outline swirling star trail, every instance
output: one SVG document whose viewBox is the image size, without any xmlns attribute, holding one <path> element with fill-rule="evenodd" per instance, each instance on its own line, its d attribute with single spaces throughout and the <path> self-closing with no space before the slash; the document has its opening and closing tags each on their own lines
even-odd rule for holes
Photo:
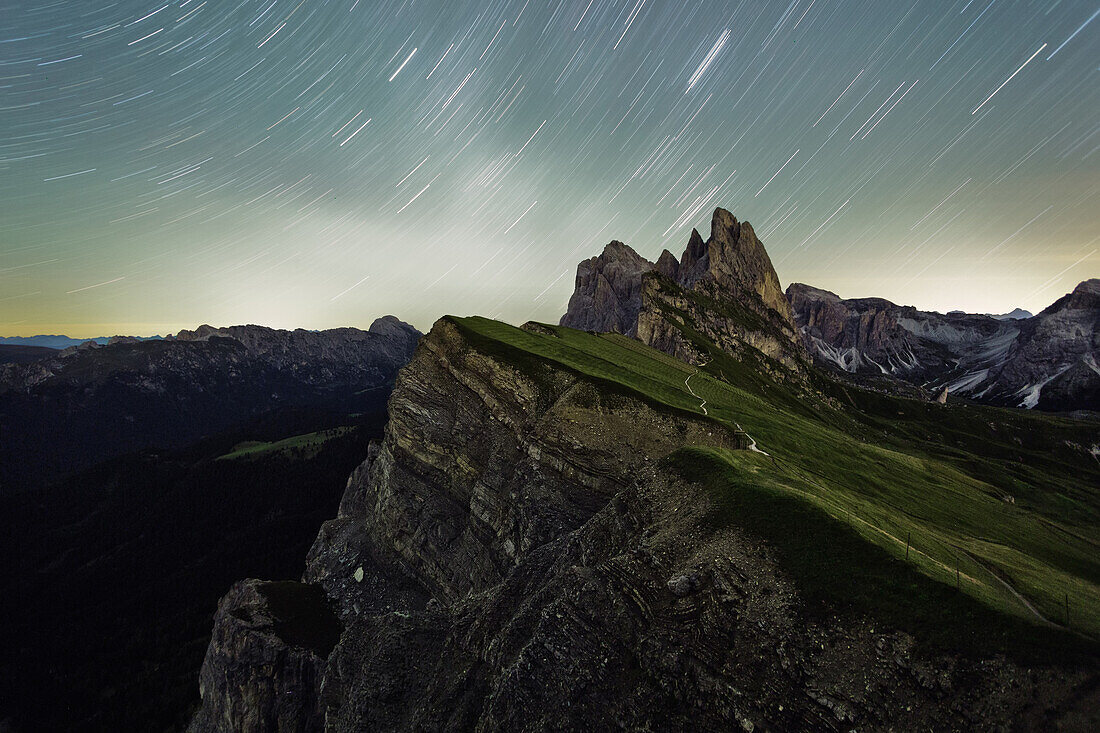
<svg viewBox="0 0 1100 733">
<path fill-rule="evenodd" d="M 705 229 L 710 209 L 721 204 L 756 225 L 785 282 L 807 281 L 849 297 L 877 295 L 927 308 L 1001 312 L 1016 306 L 1037 310 L 1099 270 L 1100 96 L 1096 2 L 808 0 L 683 3 L 654 0 L 389 2 L 272 0 L 142 2 L 8 3 L 0 44 L 0 333 L 145 334 L 210 323 L 313 327 L 365 324 L 390 311 L 424 328 L 444 312 L 477 313 L 513 321 L 557 319 L 571 290 L 574 264 L 617 237 L 652 259 L 666 247 L 679 254 L 693 225 Z"/>
</svg>

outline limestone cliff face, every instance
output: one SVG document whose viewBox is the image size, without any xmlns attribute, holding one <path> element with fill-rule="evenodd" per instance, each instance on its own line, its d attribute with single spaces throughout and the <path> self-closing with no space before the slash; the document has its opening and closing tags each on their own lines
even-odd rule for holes
<svg viewBox="0 0 1100 733">
<path fill-rule="evenodd" d="M 567 312 L 561 319 L 561 325 L 584 330 L 621 333 L 633 336 L 639 306 L 642 274 L 654 268 L 654 264 L 643 258 L 622 242 L 611 241 L 599 256 L 586 260 L 578 266 L 574 293 L 570 300 Z"/>
<path fill-rule="evenodd" d="M 1081 283 L 1072 291 L 1032 318 L 1021 321 L 1021 333 L 1008 354 L 1005 365 L 997 375 L 995 386 L 990 392 L 1009 404 L 1017 402 L 1029 407 L 1058 410 L 1088 409 L 1100 411 L 1100 279 L 1091 279 Z"/>
<path fill-rule="evenodd" d="M 702 358 L 682 333 L 685 328 L 705 334 L 727 353 L 751 359 L 747 349 L 754 349 L 797 374 L 809 363 L 793 320 L 792 311 L 767 252 L 748 222 L 740 222 L 728 211 L 719 207 L 713 212 L 710 237 L 705 241 L 694 228 L 680 261 L 665 249 L 655 265 L 620 243 L 612 243 L 602 256 L 581 263 L 578 268 L 577 286 L 561 325 L 600 331 L 615 331 L 636 336 L 647 344 L 690 362 Z M 615 288 L 605 284 L 594 274 L 610 269 L 607 258 L 614 244 L 615 262 L 629 261 L 629 277 L 620 275 Z"/>
<path fill-rule="evenodd" d="M 379 730 L 789 730 L 1026 728 L 1040 726 L 1088 729 L 1078 712 L 1100 701 L 1094 672 L 1041 668 L 1028 671 L 1002 659 L 969 660 L 917 653 L 912 637 L 876 624 L 806 616 L 796 587 L 768 546 L 736 527 L 716 524 L 710 493 L 671 474 L 658 459 L 682 445 L 745 447 L 739 438 L 691 414 L 659 410 L 628 394 L 480 338 L 445 318 L 426 336 L 396 383 L 386 437 L 350 479 L 338 518 L 326 524 L 310 553 L 302 590 L 323 588 L 339 621 L 340 637 L 323 662 L 300 657 L 316 647 L 275 624 L 252 593 L 236 589 L 223 601 L 203 676 L 203 705 L 192 731 L 250 729 L 256 720 L 279 721 L 277 730 Z M 291 678 L 301 683 L 293 710 L 274 719 L 277 694 Z M 315 603 L 303 617 L 317 619 Z"/>
<path fill-rule="evenodd" d="M 500 583 L 531 551 L 583 524 L 628 482 L 631 469 L 671 452 L 680 441 L 733 445 L 737 440 L 718 428 L 692 419 L 671 419 L 630 398 L 601 395 L 593 385 L 569 373 L 540 365 L 530 374 L 474 349 L 456 326 L 445 320 L 438 322 L 408 367 L 401 372 L 391 402 L 385 442 L 351 481 L 336 524 L 327 523 L 311 553 L 305 578 L 331 589 L 345 586 L 357 568 L 380 568 L 414 580 L 426 595 L 447 604 Z M 348 554 L 343 548 L 353 543 L 335 537 L 348 524 L 352 535 L 369 538 L 369 548 Z M 356 595 L 340 593 L 342 604 Z"/>
</svg>

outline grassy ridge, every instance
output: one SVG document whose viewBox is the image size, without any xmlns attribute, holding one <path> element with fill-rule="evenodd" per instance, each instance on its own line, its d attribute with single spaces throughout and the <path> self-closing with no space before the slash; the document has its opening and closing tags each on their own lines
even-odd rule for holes
<svg viewBox="0 0 1100 733">
<path fill-rule="evenodd" d="M 1096 645 L 1082 645 L 1081 639 L 1053 628 L 1038 627 L 1018 616 L 1002 613 L 948 584 L 933 581 L 916 563 L 892 554 L 865 538 L 858 520 L 838 521 L 812 502 L 802 500 L 769 477 L 770 459 L 760 454 L 688 447 L 674 453 L 664 463 L 683 478 L 702 485 L 715 502 L 711 520 L 716 525 L 738 524 L 766 540 L 786 572 L 795 579 L 809 615 L 827 614 L 831 611 L 870 613 L 877 622 L 911 632 L 924 644 L 979 656 L 991 647 L 1009 651 L 1030 661 L 1062 660 L 1097 651 Z"/>
<path fill-rule="evenodd" d="M 481 347 L 534 372 L 543 359 L 638 394 L 652 403 L 701 415 L 700 400 L 706 400 L 707 417 L 728 426 L 740 425 L 769 454 L 722 454 L 715 459 L 736 469 L 751 461 L 753 482 L 811 506 L 849 527 L 868 546 L 953 589 L 957 579 L 961 591 L 990 608 L 1033 624 L 1064 624 L 1067 599 L 1072 630 L 1100 639 L 1100 484 L 1100 464 L 1084 450 L 1072 446 L 1100 442 L 1097 425 L 1041 414 L 972 406 L 941 406 L 859 390 L 815 377 L 813 389 L 774 381 L 701 340 L 692 340 L 712 360 L 700 370 L 617 334 L 598 335 L 548 325 L 537 334 L 483 318 L 451 319 Z M 694 398 L 683 383 L 692 373 L 691 387 L 700 399 Z"/>
</svg>

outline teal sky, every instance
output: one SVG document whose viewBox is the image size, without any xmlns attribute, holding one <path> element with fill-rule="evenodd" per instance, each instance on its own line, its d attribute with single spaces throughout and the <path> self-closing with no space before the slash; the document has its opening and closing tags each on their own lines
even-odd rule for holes
<svg viewBox="0 0 1100 733">
<path fill-rule="evenodd" d="M 653 260 L 665 247 L 680 255 L 693 225 L 705 230 L 715 205 L 753 223 L 785 284 L 799 280 L 852 297 L 876 295 L 927 309 L 1002 312 L 1018 306 L 1037 312 L 1085 278 L 1100 276 L 1100 110 L 1098 8 L 1095 2 L 806 0 L 682 3 L 653 0 L 518 2 L 98 2 L 7 4 L 0 49 L 0 335 L 163 333 L 204 323 L 318 328 L 367 324 L 387 312 L 426 328 L 443 312 L 556 321 L 570 295 L 576 262 L 619 238 Z"/>
</svg>

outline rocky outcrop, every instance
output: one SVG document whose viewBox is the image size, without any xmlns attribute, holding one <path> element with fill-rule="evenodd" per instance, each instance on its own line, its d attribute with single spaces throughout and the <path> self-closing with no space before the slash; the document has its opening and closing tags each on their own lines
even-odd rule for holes
<svg viewBox="0 0 1100 733">
<path fill-rule="evenodd" d="M 397 380 L 386 437 L 349 481 L 338 519 L 325 525 L 309 555 L 305 580 L 326 590 L 342 623 L 341 637 L 326 661 L 320 685 L 304 691 L 317 705 L 295 720 L 322 721 L 326 730 L 717 730 L 996 729 L 1019 725 L 1088 729 L 1082 713 L 1100 703 L 1094 670 L 1022 667 L 1003 658 L 971 659 L 919 650 L 913 637 L 878 623 L 807 614 L 800 592 L 771 548 L 737 525 L 717 521 L 714 495 L 670 470 L 661 458 L 685 444 L 739 449 L 744 443 L 705 418 L 651 405 L 634 395 L 481 338 L 446 318 L 437 323 Z M 229 687 L 208 683 L 192 731 L 234 729 L 250 708 Z M 223 664 L 234 670 L 238 660 L 219 649 L 249 648 L 252 627 L 229 623 L 212 646 L 203 679 L 216 679 Z M 236 618 L 252 602 L 230 595 L 218 616 Z M 266 706 L 242 669 L 240 688 Z M 271 652 L 254 653 L 267 665 Z"/>
<path fill-rule="evenodd" d="M 704 244 L 698 232 L 694 230 L 682 260 L 677 279 L 679 286 L 688 289 L 703 289 L 714 297 L 724 296 L 739 299 L 745 294 L 755 294 L 766 309 L 776 312 L 786 321 L 791 321 L 791 310 L 768 254 L 748 222 L 739 222 L 728 210 L 717 208 L 712 217 L 710 237 Z M 755 307 L 755 299 L 749 299 L 748 305 L 755 310 L 763 310 Z"/>
<path fill-rule="evenodd" d="M 680 261 L 666 249 L 654 265 L 626 246 L 614 241 L 602 255 L 579 264 L 576 287 L 561 325 L 598 331 L 615 331 L 636 336 L 647 344 L 690 362 L 701 358 L 696 345 L 684 335 L 685 328 L 704 335 L 725 352 L 744 358 L 757 358 L 745 349 L 756 351 L 785 368 L 798 373 L 808 362 L 793 322 L 790 304 L 783 292 L 769 256 L 748 222 L 740 222 L 728 211 L 718 207 L 712 216 L 710 237 L 705 241 L 694 228 Z M 611 262 L 616 263 L 616 280 L 597 277 L 596 273 L 611 269 Z"/>
<path fill-rule="evenodd" d="M 643 465 L 672 451 L 681 441 L 738 447 L 740 438 L 693 418 L 674 418 L 627 397 L 601 395 L 597 387 L 566 372 L 541 367 L 530 375 L 472 348 L 457 326 L 445 320 L 438 322 L 400 377 L 390 402 L 386 439 L 349 483 L 338 519 L 325 525 L 310 555 L 305 578 L 331 589 L 350 587 L 349 579 L 362 567 L 364 573 L 412 577 L 425 594 L 447 604 L 500 583 L 528 553 L 585 522 L 621 489 L 634 466 Z M 346 604 L 368 608 L 355 590 L 341 594 L 341 615 L 347 615 Z"/>
<path fill-rule="evenodd" d="M 398 369 L 408 361 L 421 334 L 391 316 L 376 321 L 369 331 L 348 328 L 319 331 L 287 331 L 255 326 L 220 328 L 205 326 L 162 340 L 118 340 L 106 346 L 89 341 L 33 363 L 0 365 L 0 478 L 0 493 L 9 493 L 44 484 L 109 458 L 150 447 L 173 449 L 277 410 L 310 409 L 350 412 L 380 410 Z"/>
<path fill-rule="evenodd" d="M 641 299 L 642 275 L 654 268 L 654 264 L 643 258 L 622 242 L 611 241 L 599 256 L 586 260 L 578 266 L 574 292 L 570 300 L 567 312 L 561 319 L 561 325 L 584 330 L 621 333 L 634 336 Z"/>
<path fill-rule="evenodd" d="M 797 325 L 809 350 L 820 365 L 854 374 L 881 375 L 938 390 L 946 387 L 954 394 L 998 405 L 1056 410 L 1100 409 L 1100 371 L 1097 367 L 1100 347 L 1100 280 L 1089 280 L 1035 317 L 996 317 L 956 312 L 945 314 L 921 311 L 878 298 L 842 299 L 830 292 L 796 283 L 787 289 Z"/>
<path fill-rule="evenodd" d="M 190 731 L 237 731 L 241 733 L 266 733 L 270 731 L 304 733 L 323 730 L 323 719 L 318 713 L 317 696 L 326 659 L 339 638 L 340 626 L 323 591 L 319 587 L 293 582 L 267 582 L 247 579 L 236 584 L 222 600 L 214 620 L 214 631 L 200 675 L 199 685 L 204 704 L 191 723 Z"/>
</svg>

